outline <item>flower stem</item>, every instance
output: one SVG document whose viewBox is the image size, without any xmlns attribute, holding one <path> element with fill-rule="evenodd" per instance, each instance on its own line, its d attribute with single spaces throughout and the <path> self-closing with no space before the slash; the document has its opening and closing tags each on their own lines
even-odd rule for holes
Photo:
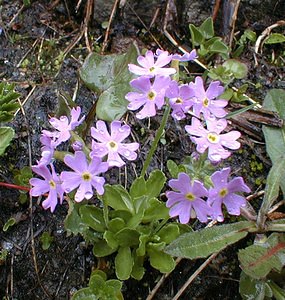
<svg viewBox="0 0 285 300">
<path fill-rule="evenodd" d="M 29 187 L 21 186 L 13 184 L 6 183 L 4 182 L 0 182 L 0 186 L 6 187 L 7 188 L 11 188 L 19 190 L 28 191 L 30 191 L 30 188 Z"/>
<path fill-rule="evenodd" d="M 166 106 L 161 123 L 159 129 L 158 129 L 154 140 L 149 151 L 145 161 L 143 165 L 143 168 L 141 172 L 141 177 L 144 177 L 152 159 L 155 151 L 157 148 L 159 141 L 163 134 L 164 129 L 166 125 L 170 111 L 170 107 L 171 106 L 167 105 Z"/>
</svg>

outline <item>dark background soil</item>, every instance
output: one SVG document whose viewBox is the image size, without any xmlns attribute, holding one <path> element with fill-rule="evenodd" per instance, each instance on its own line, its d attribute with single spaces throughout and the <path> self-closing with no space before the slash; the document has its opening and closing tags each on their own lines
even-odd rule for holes
<svg viewBox="0 0 285 300">
<path fill-rule="evenodd" d="M 65 0 L 51 1 L 44 0 L 32 1 L 30 6 L 24 7 L 22 1 L 1 0 L 0 5 L 0 26 L 3 30 L 0 36 L 0 79 L 16 84 L 16 88 L 21 94 L 21 101 L 27 100 L 11 125 L 16 130 L 16 137 L 4 156 L 0 158 L 0 181 L 12 183 L 15 171 L 29 165 L 28 140 L 31 146 L 32 164 L 40 157 L 40 131 L 48 127 L 48 115 L 54 115 L 58 106 L 58 95 L 66 93 L 71 96 L 76 95 L 76 102 L 83 107 L 83 113 L 87 113 L 96 100 L 96 95 L 86 88 L 79 79 L 78 70 L 88 53 L 84 37 L 67 54 L 62 64 L 56 62 L 58 56 L 71 45 L 82 28 L 87 2 L 83 0 L 76 13 L 75 7 L 78 1 Z M 7 299 L 68 299 L 77 290 L 87 285 L 91 269 L 97 267 L 98 261 L 93 257 L 91 249 L 79 236 L 66 236 L 63 223 L 67 212 L 67 204 L 57 207 L 54 214 L 43 210 L 39 203 L 34 202 L 31 209 L 28 202 L 23 204 L 19 203 L 19 191 L 0 187 L 0 229 L 10 217 L 15 217 L 19 222 L 5 232 L 0 231 L 0 250 L 7 249 L 8 253 L 6 260 L 0 262 L 0 297 Z M 132 0 L 117 8 L 111 27 L 106 53 L 124 52 L 130 43 L 136 40 L 140 47 L 156 49 L 157 45 L 150 33 L 154 36 L 165 49 L 176 52 L 176 47 L 168 41 L 163 32 L 163 23 L 167 24 L 167 30 L 179 41 L 190 48 L 188 26 L 189 22 L 200 25 L 203 20 L 212 15 L 215 1 L 161 1 L 157 0 L 145 1 Z M 240 269 L 236 257 L 235 251 L 249 241 L 244 241 L 224 251 L 199 275 L 180 299 L 240 299 L 238 291 Z M 258 35 L 268 26 L 284 17 L 285 4 L 283 0 L 241 1 L 238 15 L 236 31 L 242 31 L 248 28 L 254 30 Z M 268 90 L 275 87 L 280 88 L 284 87 L 284 68 L 271 65 L 267 58 L 274 48 L 267 49 L 266 55 L 257 57 L 261 63 L 254 67 L 253 50 L 249 47 L 240 59 L 248 64 L 249 70 L 248 81 L 261 84 L 260 90 L 252 89 L 252 96 L 261 101 Z M 244 152 L 235 154 L 230 163 L 236 165 L 239 172 L 246 174 L 252 160 L 265 163 L 264 169 L 247 180 L 253 191 L 262 187 L 256 184 L 256 178 L 266 179 L 266 171 L 270 164 L 265 154 L 264 145 L 255 143 L 250 136 L 244 135 Z M 161 146 L 153 162 L 153 167 L 164 167 L 166 159 L 179 160 L 183 155 L 192 153 L 186 140 L 175 124 L 170 124 L 165 138 L 169 141 L 169 147 Z M 183 260 L 165 282 L 154 299 L 172 299 L 179 289 L 204 260 L 190 261 Z M 94 50 L 103 43 L 105 33 L 101 23 L 108 21 L 114 2 L 96 0 L 88 29 L 89 39 Z M 125 299 L 145 299 L 161 275 L 150 268 L 141 282 L 130 280 L 124 283 L 123 292 Z M 215 24 L 216 33 L 226 37 L 228 21 L 224 13 L 230 1 L 224 0 L 221 5 Z M 55 238 L 49 249 L 44 251 L 41 246 L 39 238 L 46 230 Z M 170 16 L 166 8 L 168 2 L 172 3 Z M 148 130 L 142 143 L 146 142 L 152 130 Z M 184 146 L 179 150 L 176 146 L 182 141 Z M 159 117 L 155 126 L 159 125 Z M 198 73 L 203 71 L 196 68 Z"/>
</svg>

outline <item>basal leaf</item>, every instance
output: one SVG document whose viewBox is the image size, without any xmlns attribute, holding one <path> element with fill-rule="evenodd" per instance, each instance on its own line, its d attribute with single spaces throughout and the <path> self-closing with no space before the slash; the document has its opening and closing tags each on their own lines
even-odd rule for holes
<svg viewBox="0 0 285 300">
<path fill-rule="evenodd" d="M 120 247 L 116 256 L 115 260 L 115 264 L 116 274 L 119 280 L 126 280 L 130 277 L 134 263 L 133 257 L 132 256 L 131 249 L 128 247 Z"/>
<path fill-rule="evenodd" d="M 154 170 L 154 171 L 150 173 L 148 180 L 146 182 L 146 196 L 150 197 L 148 198 L 158 197 L 165 183 L 166 179 L 166 178 L 163 172 L 159 170 Z"/>
<path fill-rule="evenodd" d="M 265 44 L 274 44 L 281 43 L 285 42 L 285 35 L 278 33 L 273 33 L 269 35 L 264 41 Z"/>
<path fill-rule="evenodd" d="M 202 258 L 206 257 L 215 252 L 221 251 L 221 250 L 245 237 L 249 231 L 255 231 L 255 224 L 251 222 L 245 221 L 236 223 L 217 226 L 201 229 L 203 230 L 192 232 L 186 233 L 182 235 L 177 239 L 165 248 L 165 252 L 173 256 L 189 258 L 190 259 Z"/>
<path fill-rule="evenodd" d="M 117 232 L 114 236 L 114 237 L 120 246 L 124 247 L 128 247 L 138 245 L 139 243 L 139 236 L 140 236 L 139 232 L 133 229 L 127 228 L 123 228 L 123 229 Z"/>
<path fill-rule="evenodd" d="M 82 222 L 96 231 L 100 232 L 104 232 L 106 230 L 106 226 L 103 215 L 103 211 L 100 209 L 92 205 L 82 205 L 79 210 Z"/>
<path fill-rule="evenodd" d="M 255 244 L 248 247 L 239 251 L 238 255 L 242 270 L 248 275 L 254 278 L 259 279 L 263 278 L 272 270 L 278 271 L 280 272 L 285 264 L 285 239 L 284 234 L 274 233 L 263 243 Z"/>
<path fill-rule="evenodd" d="M 213 19 L 210 17 L 206 19 L 199 28 L 199 31 L 204 35 L 202 36 L 206 39 L 209 39 L 213 37 L 214 35 Z"/>
<path fill-rule="evenodd" d="M 2 155 L 5 151 L 5 150 L 8 146 L 13 138 L 15 133 L 13 129 L 9 127 L 1 127 L 0 130 L 0 155 Z"/>
</svg>

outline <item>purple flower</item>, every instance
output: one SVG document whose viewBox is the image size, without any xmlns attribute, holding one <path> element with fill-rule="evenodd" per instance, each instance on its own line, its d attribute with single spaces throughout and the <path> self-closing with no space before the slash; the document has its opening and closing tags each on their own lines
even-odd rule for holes
<svg viewBox="0 0 285 300">
<path fill-rule="evenodd" d="M 179 87 L 177 81 L 171 81 L 169 87 L 166 91 L 166 97 L 168 97 L 170 106 L 172 109 L 172 117 L 178 120 L 180 120 L 186 117 L 185 113 L 189 111 L 193 104 L 193 98 L 194 94 L 193 90 L 188 86 L 190 85 L 180 85 Z"/>
<path fill-rule="evenodd" d="M 207 201 L 212 208 L 212 213 L 211 215 L 212 219 L 221 222 L 225 219 L 222 212 L 222 203 L 226 206 L 227 210 L 230 215 L 240 215 L 240 208 L 246 205 L 246 199 L 242 196 L 235 193 L 242 192 L 250 192 L 250 188 L 245 184 L 242 177 L 237 177 L 228 182 L 228 178 L 230 173 L 230 168 L 225 168 L 220 171 L 216 171 L 211 177 L 214 187 L 210 188 L 209 193 L 208 199 Z"/>
<path fill-rule="evenodd" d="M 90 199 L 93 195 L 93 186 L 99 195 L 102 195 L 104 192 L 104 187 L 105 179 L 96 175 L 106 172 L 108 169 L 108 163 L 102 162 L 100 158 L 96 157 L 93 157 L 90 164 L 88 164 L 87 159 L 83 151 L 76 151 L 74 156 L 70 155 L 66 155 L 64 159 L 65 164 L 75 171 L 63 171 L 60 176 L 62 181 L 62 187 L 66 193 L 70 192 L 78 187 L 79 187 L 76 193 L 74 198 L 76 202 L 80 202 L 84 199 Z"/>
<path fill-rule="evenodd" d="M 220 118 L 224 117 L 227 113 L 224 109 L 228 102 L 227 100 L 215 100 L 215 98 L 222 94 L 224 90 L 219 81 L 215 81 L 211 82 L 207 90 L 205 90 L 202 78 L 197 76 L 195 79 L 195 83 L 189 83 L 190 87 L 194 90 L 196 101 L 193 106 L 193 112 L 199 119 L 201 112 L 204 116 L 206 120 L 211 114 L 216 117 Z"/>
<path fill-rule="evenodd" d="M 176 54 L 172 55 L 172 60 L 178 60 L 182 62 L 187 61 L 191 61 L 197 59 L 198 57 L 197 53 L 195 49 L 194 49 L 190 52 L 191 53 L 187 52 L 181 56 L 182 55 Z"/>
<path fill-rule="evenodd" d="M 208 197 L 208 192 L 207 190 L 200 181 L 194 180 L 192 184 L 191 179 L 186 173 L 179 173 L 178 179 L 173 179 L 169 181 L 169 186 L 176 191 L 167 191 L 166 195 L 168 199 L 165 206 L 170 207 L 169 213 L 171 217 L 179 216 L 180 223 L 184 224 L 188 223 L 191 217 L 193 218 L 197 217 L 201 222 L 207 222 L 208 218 L 207 216 L 211 214 L 211 209 L 207 202 L 202 199 L 202 197 Z"/>
<path fill-rule="evenodd" d="M 51 160 L 52 160 L 55 148 L 55 144 L 52 139 L 48 136 L 44 134 L 42 134 L 40 138 L 40 140 L 43 146 L 41 149 L 42 153 L 41 154 L 41 158 L 39 162 L 38 160 L 38 165 L 43 164 L 43 165 L 47 165 L 50 164 Z"/>
<path fill-rule="evenodd" d="M 129 136 L 131 132 L 131 128 L 127 125 L 122 125 L 121 121 L 113 121 L 111 124 L 111 135 L 108 131 L 105 122 L 101 121 L 97 121 L 96 128 L 92 127 L 91 132 L 92 137 L 100 142 L 92 141 L 92 151 L 90 154 L 91 157 L 98 157 L 102 158 L 108 154 L 107 161 L 110 166 L 115 166 L 120 167 L 126 164 L 121 158 L 120 155 L 131 161 L 135 160 L 137 157 L 137 153 L 135 152 L 139 147 L 139 143 L 130 143 L 126 144 L 121 142 Z"/>
<path fill-rule="evenodd" d="M 218 120 L 213 117 L 206 120 L 207 128 L 206 130 L 201 123 L 197 118 L 193 117 L 191 125 L 186 125 L 185 128 L 187 132 L 191 135 L 190 137 L 193 142 L 197 144 L 197 151 L 200 153 L 204 153 L 207 148 L 208 150 L 208 158 L 213 162 L 218 162 L 222 159 L 229 157 L 232 153 L 227 150 L 224 147 L 234 150 L 238 149 L 240 147 L 240 143 L 236 141 L 240 136 L 240 132 L 236 131 L 232 131 L 224 134 L 219 134 L 227 127 L 227 121 L 224 119 L 220 119 Z"/>
<path fill-rule="evenodd" d="M 43 134 L 53 139 L 55 146 L 57 146 L 63 142 L 67 141 L 71 136 L 70 131 L 73 130 L 84 121 L 84 116 L 79 120 L 78 121 L 81 112 L 81 108 L 80 107 L 76 107 L 71 110 L 71 118 L 70 123 L 67 117 L 68 116 L 62 116 L 58 119 L 59 118 L 54 117 L 49 120 L 50 124 L 58 131 L 52 132 L 45 130 L 43 130 Z"/>
<path fill-rule="evenodd" d="M 151 117 L 156 115 L 156 108 L 161 109 L 165 102 L 164 97 L 165 99 L 165 92 L 170 82 L 170 77 L 159 76 L 155 77 L 153 85 L 149 78 L 143 76 L 133 80 L 130 82 L 131 86 L 140 91 L 141 92 L 129 92 L 125 97 L 129 102 L 128 109 L 132 110 L 136 110 L 143 106 L 142 110 L 136 114 L 137 119 L 142 119 L 147 117 Z"/>
<path fill-rule="evenodd" d="M 164 51 L 160 50 L 156 52 L 156 56 L 154 54 L 152 51 L 148 50 L 145 55 L 146 56 L 139 56 L 137 59 L 138 64 L 142 67 L 136 66 L 138 65 L 130 64 L 128 65 L 129 69 L 129 71 L 137 75 L 141 75 L 149 77 L 153 77 L 158 75 L 167 76 L 174 74 L 177 71 L 173 68 L 164 68 L 172 59 L 172 55 L 171 55 L 166 51 Z"/>
<path fill-rule="evenodd" d="M 61 186 L 60 180 L 54 169 L 54 166 L 50 163 L 51 173 L 46 165 L 42 165 L 32 166 L 32 171 L 44 178 L 44 180 L 37 178 L 31 178 L 29 182 L 33 186 L 30 191 L 30 196 L 37 197 L 44 194 L 48 193 L 47 198 L 43 201 L 42 205 L 44 209 L 50 208 L 51 212 L 54 212 L 56 206 L 58 202 L 57 197 L 61 205 L 63 201 L 63 196 L 64 192 Z"/>
</svg>

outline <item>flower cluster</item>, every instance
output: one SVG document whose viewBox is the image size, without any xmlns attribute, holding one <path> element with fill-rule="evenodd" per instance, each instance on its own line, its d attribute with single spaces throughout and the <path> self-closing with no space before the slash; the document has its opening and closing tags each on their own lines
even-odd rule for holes
<svg viewBox="0 0 285 300">
<path fill-rule="evenodd" d="M 104 173 L 114 166 L 121 167 L 126 163 L 121 159 L 121 155 L 128 160 L 134 160 L 138 157 L 136 151 L 139 147 L 139 143 L 121 143 L 131 134 L 131 129 L 129 125 L 124 125 L 119 121 L 113 121 L 110 126 L 111 134 L 109 134 L 106 124 L 102 121 L 97 121 L 96 126 L 91 128 L 92 144 L 91 151 L 86 152 L 81 141 L 77 140 L 73 142 L 72 146 L 74 153 L 65 155 L 64 160 L 65 165 L 69 167 L 72 171 L 62 171 L 60 175 L 57 175 L 53 164 L 56 148 L 64 142 L 68 141 L 71 137 L 71 132 L 84 121 L 84 116 L 79 120 L 82 108 L 78 107 L 72 109 L 70 113 L 70 122 L 67 116 L 61 116 L 59 119 L 54 117 L 49 120 L 50 124 L 55 130 L 53 131 L 43 130 L 41 135 L 42 151 L 41 158 L 36 165 L 31 168 L 34 172 L 44 179 L 34 178 L 30 179 L 30 183 L 32 187 L 30 191 L 31 196 L 35 196 L 46 195 L 47 197 L 41 205 L 46 209 L 50 209 L 52 213 L 58 203 L 62 204 L 64 197 L 64 193 L 68 193 L 76 189 L 74 200 L 80 202 L 85 199 L 89 199 L 94 195 L 93 189 L 101 196 L 104 192 L 105 178 L 99 175 Z"/>
<path fill-rule="evenodd" d="M 177 81 L 171 79 L 170 75 L 175 74 L 176 69 L 167 66 L 171 61 L 175 60 L 186 61 L 197 59 L 196 51 L 194 50 L 181 56 L 176 54 L 171 56 L 167 51 L 158 50 L 154 53 L 148 50 L 144 56 L 139 56 L 137 60 L 140 67 L 129 63 L 129 70 L 140 77 L 131 81 L 131 85 L 136 91 L 127 93 L 126 98 L 129 102 L 128 109 L 133 110 L 142 109 L 135 115 L 140 119 L 155 116 L 158 110 L 162 108 L 166 103 L 166 98 L 172 110 L 171 114 L 174 119 L 179 120 L 186 118 L 187 114 L 192 116 L 191 125 L 186 125 L 185 130 L 190 134 L 190 138 L 197 146 L 197 151 L 202 154 L 208 149 L 208 157 L 211 161 L 216 163 L 226 158 L 231 154 L 226 148 L 233 150 L 239 149 L 240 144 L 237 140 L 241 134 L 237 131 L 232 131 L 225 133 L 221 133 L 227 128 L 226 111 L 224 108 L 229 104 L 227 100 L 218 98 L 225 91 L 218 80 L 210 83 L 207 89 L 205 89 L 203 79 L 197 75 L 194 82 L 179 85 Z"/>
<path fill-rule="evenodd" d="M 222 210 L 222 206 L 224 205 L 230 215 L 240 215 L 240 208 L 246 205 L 246 200 L 242 195 L 236 194 L 240 192 L 250 192 L 249 187 L 244 182 L 242 177 L 237 177 L 229 181 L 228 180 L 230 173 L 230 168 L 225 168 L 220 171 L 217 171 L 212 174 L 211 179 L 213 183 L 213 187 L 208 190 L 204 187 L 203 183 L 197 180 L 192 181 L 188 174 L 184 173 L 179 173 L 178 179 L 173 179 L 169 181 L 169 186 L 175 191 L 169 191 L 166 193 L 167 199 L 166 206 L 170 208 L 170 216 L 172 217 L 179 216 L 179 220 L 183 225 L 189 222 L 190 218 L 196 218 L 201 222 L 207 222 L 211 219 L 221 222 L 225 219 Z"/>
</svg>

